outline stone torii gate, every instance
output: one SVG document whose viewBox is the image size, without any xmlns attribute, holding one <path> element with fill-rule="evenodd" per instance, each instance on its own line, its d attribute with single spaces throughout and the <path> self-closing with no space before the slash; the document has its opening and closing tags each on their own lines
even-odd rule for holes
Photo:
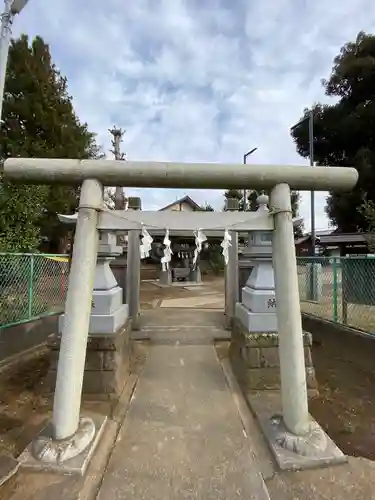
<svg viewBox="0 0 375 500">
<path fill-rule="evenodd" d="M 356 169 L 336 167 L 312 167 L 229 164 L 198 164 L 139 162 L 124 162 L 112 160 L 30 159 L 12 158 L 4 162 L 4 176 L 13 182 L 32 184 L 82 184 L 70 275 L 67 294 L 54 400 L 52 422 L 33 443 L 33 455 L 42 466 L 64 470 L 64 464 L 75 460 L 82 471 L 99 440 L 104 424 L 103 420 L 95 425 L 93 420 L 80 416 L 81 396 L 95 267 L 100 230 L 112 231 L 121 230 L 137 232 L 143 227 L 168 228 L 172 230 L 187 229 L 246 231 L 257 230 L 273 231 L 273 257 L 279 338 L 279 347 L 283 420 L 286 428 L 292 436 L 303 436 L 309 433 L 309 422 L 303 342 L 290 196 L 291 190 L 351 190 L 359 178 Z M 248 187 L 271 190 L 269 213 L 207 212 L 194 213 L 126 212 L 108 211 L 103 203 L 103 188 L 107 185 L 134 187 L 174 188 L 238 189 Z M 236 273 L 237 269 L 228 269 L 227 274 Z"/>
</svg>

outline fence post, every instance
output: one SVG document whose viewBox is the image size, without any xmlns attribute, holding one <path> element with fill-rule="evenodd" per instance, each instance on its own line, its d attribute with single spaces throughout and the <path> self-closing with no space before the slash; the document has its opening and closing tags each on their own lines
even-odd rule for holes
<svg viewBox="0 0 375 500">
<path fill-rule="evenodd" d="M 348 321 L 348 299 L 347 292 L 348 284 L 348 266 L 350 261 L 345 257 L 341 257 L 340 260 L 341 266 L 342 300 L 342 323 L 347 325 Z"/>
<path fill-rule="evenodd" d="M 30 255 L 29 275 L 28 282 L 28 318 L 29 320 L 32 316 L 33 307 L 33 303 L 34 273 L 34 255 Z"/>
<path fill-rule="evenodd" d="M 334 322 L 338 322 L 338 286 L 337 265 L 337 260 L 335 256 L 333 259 L 333 264 L 332 268 L 333 274 L 333 287 L 332 308 L 332 318 Z"/>
</svg>

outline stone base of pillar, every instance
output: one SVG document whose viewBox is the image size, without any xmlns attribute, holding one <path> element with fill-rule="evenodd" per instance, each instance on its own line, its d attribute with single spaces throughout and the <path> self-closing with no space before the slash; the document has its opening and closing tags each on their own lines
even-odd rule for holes
<svg viewBox="0 0 375 500">
<path fill-rule="evenodd" d="M 160 284 L 167 285 L 171 285 L 172 283 L 172 276 L 171 269 L 167 269 L 169 270 L 161 270 L 159 276 L 159 280 Z"/>
<path fill-rule="evenodd" d="M 313 469 L 341 464 L 347 462 L 347 458 L 324 431 L 316 421 L 309 415 L 309 421 L 308 430 L 305 435 L 299 436 L 293 434 L 286 428 L 282 416 L 282 407 L 280 391 L 254 391 L 246 393 L 246 399 L 262 430 L 274 458 L 278 466 L 282 470 L 294 471 L 308 469 Z"/>
<path fill-rule="evenodd" d="M 17 459 L 22 468 L 30 472 L 43 472 L 56 473 L 62 475 L 71 476 L 74 482 L 77 476 L 84 476 L 92 458 L 97 449 L 104 432 L 105 432 L 108 420 L 107 416 L 91 414 L 90 418 L 82 417 L 80 420 L 78 429 L 74 436 L 62 441 L 54 441 L 52 427 L 49 421 L 36 438 L 27 447 Z M 83 451 L 76 455 L 77 449 L 85 445 L 85 440 L 91 439 Z"/>
<path fill-rule="evenodd" d="M 271 391 L 280 390 L 281 386 L 280 378 L 279 347 L 279 338 L 277 333 L 249 333 L 246 327 L 236 318 L 233 325 L 232 336 L 230 348 L 230 358 L 232 369 L 244 392 L 253 391 Z M 312 337 L 310 333 L 304 332 L 304 343 L 307 386 L 309 396 L 313 396 L 317 395 L 317 384 L 311 354 Z"/>
<path fill-rule="evenodd" d="M 89 335 L 87 347 L 83 385 L 83 398 L 89 400 L 105 400 L 110 401 L 118 399 L 127 380 L 130 370 L 131 348 L 130 338 L 131 326 L 130 320 L 114 334 L 98 335 Z M 51 350 L 51 361 L 49 371 L 44 383 L 45 391 L 49 393 L 53 392 L 55 388 L 58 360 L 60 345 L 60 338 L 57 336 L 48 343 Z"/>
<path fill-rule="evenodd" d="M 189 277 L 189 281 L 199 283 L 202 281 L 201 275 L 201 271 L 199 265 L 196 269 L 192 270 Z"/>
</svg>

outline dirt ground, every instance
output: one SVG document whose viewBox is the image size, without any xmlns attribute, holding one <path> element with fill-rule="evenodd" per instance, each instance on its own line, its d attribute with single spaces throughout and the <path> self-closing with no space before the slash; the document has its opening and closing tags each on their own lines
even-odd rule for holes
<svg viewBox="0 0 375 500">
<path fill-rule="evenodd" d="M 17 457 L 23 450 L 36 432 L 48 410 L 49 403 L 48 399 L 40 392 L 40 385 L 48 370 L 49 360 L 48 352 L 44 350 L 36 357 L 26 362 L 22 366 L 15 369 L 10 373 L 2 373 L 0 376 L 0 453 L 5 453 Z"/>
<path fill-rule="evenodd" d="M 327 353 L 318 342 L 313 344 L 313 355 L 320 395 L 310 401 L 310 410 L 312 414 L 342 450 L 346 454 L 375 460 L 375 376 L 366 371 L 358 370 L 358 363 L 352 363 L 350 358 L 343 359 L 330 349 Z M 41 384 L 48 370 L 48 352 L 41 352 L 40 356 L 8 374 L 0 373 L 0 451 L 17 457 L 36 433 L 51 408 L 51 401 L 42 394 Z M 193 296 L 196 292 L 177 287 L 159 288 L 148 281 L 142 284 L 141 299 L 142 309 L 159 306 L 162 299 Z M 213 279 L 212 287 L 223 286 Z M 340 353 L 340 344 L 335 351 Z"/>
<path fill-rule="evenodd" d="M 347 354 L 344 360 L 340 355 L 340 346 L 337 342 L 336 355 L 332 350 L 325 352 L 320 343 L 313 343 L 313 359 L 319 386 L 319 396 L 311 400 L 309 405 L 311 414 L 322 426 L 328 434 L 345 454 L 375 460 L 375 375 L 358 369 L 358 362 L 354 363 L 355 352 L 352 353 L 352 360 Z"/>
</svg>

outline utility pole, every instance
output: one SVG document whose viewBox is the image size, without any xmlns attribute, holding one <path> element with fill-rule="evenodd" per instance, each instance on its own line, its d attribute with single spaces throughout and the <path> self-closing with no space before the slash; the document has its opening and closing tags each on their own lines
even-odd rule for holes
<svg viewBox="0 0 375 500">
<path fill-rule="evenodd" d="M 246 164 L 247 162 L 247 157 L 251 155 L 253 153 L 259 148 L 256 147 L 246 153 L 243 157 L 243 163 Z M 243 211 L 246 211 L 247 209 L 247 191 L 245 187 L 243 193 L 244 200 L 243 207 Z"/>
<path fill-rule="evenodd" d="M 126 160 L 126 155 L 120 151 L 120 146 L 122 139 L 123 135 L 125 134 L 125 130 L 123 130 L 114 126 L 111 130 L 110 128 L 109 131 L 113 137 L 112 141 L 111 141 L 113 149 L 111 151 L 115 158 L 115 160 Z M 124 194 L 123 187 L 121 186 L 116 186 L 115 191 L 115 210 L 123 210 L 127 209 L 127 205 Z M 123 247 L 123 248 L 127 246 L 127 236 L 117 235 L 117 245 Z"/>
<path fill-rule="evenodd" d="M 310 109 L 305 117 L 303 118 L 289 129 L 292 131 L 300 126 L 300 125 L 308 120 L 309 142 L 309 154 L 310 166 L 314 167 L 315 163 L 314 162 L 314 110 Z M 311 228 L 311 239 L 312 243 L 311 250 L 311 255 L 313 258 L 316 254 L 316 241 L 315 218 L 315 192 L 312 190 L 310 194 L 310 198 Z"/>
<path fill-rule="evenodd" d="M 318 281 L 318 274 L 319 264 L 314 261 L 314 257 L 316 256 L 316 240 L 315 217 L 315 191 L 311 189 L 310 196 L 311 228 L 311 256 L 313 259 L 309 267 L 309 284 L 308 299 L 314 301 L 318 300 L 318 289 L 317 285 Z M 305 122 L 308 121 L 309 151 L 310 168 L 315 166 L 314 157 L 314 111 L 312 107 L 308 112 L 298 123 L 291 127 L 291 132 Z"/>
<path fill-rule="evenodd" d="M 310 200 L 311 222 L 311 231 L 312 249 L 311 247 L 312 256 L 315 257 L 316 253 L 316 242 L 315 219 L 315 192 L 313 189 L 310 194 Z M 314 167 L 314 113 L 312 108 L 309 113 L 309 152 L 310 166 Z"/>
<path fill-rule="evenodd" d="M 126 155 L 120 151 L 120 143 L 121 145 L 123 135 L 125 134 L 125 130 L 119 129 L 115 127 L 109 130 L 113 137 L 112 141 L 113 150 L 111 150 L 116 160 L 126 160 Z M 125 199 L 122 187 L 117 186 L 115 189 L 115 210 L 125 210 Z"/>
<path fill-rule="evenodd" d="M 4 10 L 1 16 L 0 39 L 0 129 L 1 127 L 2 111 L 4 95 L 4 91 L 9 48 L 11 33 L 11 27 L 15 16 L 20 13 L 28 2 L 28 0 L 4 0 Z"/>
</svg>

